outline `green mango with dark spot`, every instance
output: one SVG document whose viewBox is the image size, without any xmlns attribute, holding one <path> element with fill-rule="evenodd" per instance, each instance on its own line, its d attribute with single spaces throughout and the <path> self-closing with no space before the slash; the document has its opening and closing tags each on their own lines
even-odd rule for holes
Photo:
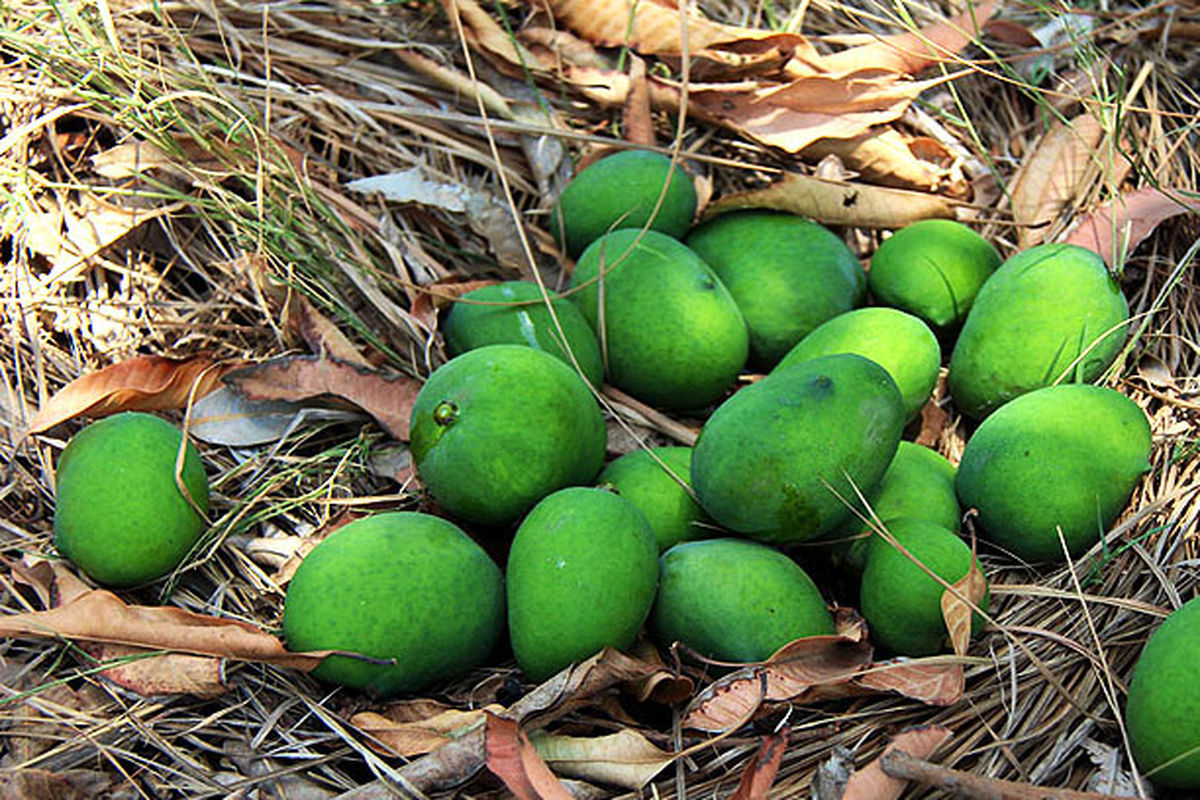
<svg viewBox="0 0 1200 800">
<path fill-rule="evenodd" d="M 705 424 L 692 453 L 691 482 L 704 509 L 720 524 L 752 538 L 769 542 L 797 542 L 817 537 L 846 522 L 858 492 L 871 493 L 893 459 L 899 443 L 904 422 L 904 407 L 898 387 L 884 368 L 872 361 L 854 354 L 838 354 L 808 360 L 779 371 L 742 390 L 719 407 Z"/>
</svg>

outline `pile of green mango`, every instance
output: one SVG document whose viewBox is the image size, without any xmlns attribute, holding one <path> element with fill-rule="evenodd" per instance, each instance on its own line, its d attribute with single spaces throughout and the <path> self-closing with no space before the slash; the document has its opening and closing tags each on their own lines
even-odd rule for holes
<svg viewBox="0 0 1200 800">
<path fill-rule="evenodd" d="M 1113 389 L 1097 385 L 1124 347 L 1130 310 L 1101 258 L 1082 248 L 1050 243 L 1001 259 L 995 248 L 962 224 L 942 220 L 916 223 L 885 239 L 866 271 L 838 236 L 811 221 L 775 211 L 737 211 L 691 226 L 697 199 L 686 171 L 664 155 L 629 151 L 607 157 L 579 174 L 552 211 L 554 234 L 576 262 L 561 295 L 537 283 L 508 282 L 466 294 L 442 325 L 451 359 L 432 374 L 416 399 L 410 423 L 412 459 L 434 515 L 400 511 L 356 521 L 330 536 L 304 560 L 288 590 L 282 626 L 291 648 L 339 651 L 315 673 L 321 678 L 383 695 L 414 691 L 481 666 L 505 639 L 527 680 L 539 681 L 605 647 L 628 648 L 645 629 L 660 644 L 721 662 L 760 661 L 798 637 L 834 634 L 832 602 L 858 606 L 880 650 L 909 657 L 936 654 L 950 647 L 941 604 L 948 587 L 984 565 L 960 529 L 965 510 L 973 511 L 989 557 L 1039 562 L 1078 557 L 1094 546 L 1119 516 L 1149 464 L 1150 427 L 1140 407 Z M 609 460 L 600 386 L 606 381 L 654 408 L 705 420 L 693 447 L 645 447 Z M 945 362 L 950 405 L 973 429 L 958 465 L 912 439 Z M 833 571 L 859 595 L 835 598 L 810 575 Z M 62 542 L 77 552 L 72 510 L 64 509 Z M 981 627 L 988 608 L 987 591 L 974 599 L 973 631 Z M 68 503 L 75 473 L 63 469 L 61 492 Z M 738 388 L 738 377 L 749 369 L 760 375 Z"/>
</svg>

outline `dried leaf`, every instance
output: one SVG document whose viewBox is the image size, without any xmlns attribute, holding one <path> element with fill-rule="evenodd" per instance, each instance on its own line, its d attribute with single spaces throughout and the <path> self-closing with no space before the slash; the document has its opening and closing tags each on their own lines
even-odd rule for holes
<svg viewBox="0 0 1200 800">
<path fill-rule="evenodd" d="M 1079 196 L 1089 166 L 1104 136 L 1104 131 L 1098 120 L 1086 112 L 1065 123 L 1057 123 L 1045 134 L 1031 154 L 1025 160 L 1015 180 L 1011 194 L 1013 218 L 1019 224 L 1018 237 L 1022 249 L 1044 241 L 1048 226 L 1064 208 Z"/>
<path fill-rule="evenodd" d="M 649 90 L 647 84 L 645 61 L 635 55 L 631 55 L 629 72 L 631 89 L 626 98 L 622 116 L 624 139 L 629 142 L 651 147 L 656 145 L 655 129 L 651 113 Z"/>
<path fill-rule="evenodd" d="M 855 685 L 874 691 L 893 692 L 934 706 L 949 706 L 961 699 L 965 686 L 965 678 L 962 665 L 955 663 L 929 662 L 918 659 L 898 659 L 873 664 L 854 679 Z"/>
<path fill-rule="evenodd" d="M 881 763 L 882 755 L 899 750 L 924 760 L 953 734 L 950 730 L 937 724 L 906 729 L 894 737 L 880 756 L 861 769 L 857 770 L 850 776 L 842 800 L 896 800 L 907 786 L 907 781 L 891 777 L 884 772 Z"/>
<path fill-rule="evenodd" d="M 169 215 L 185 207 L 182 201 L 154 208 L 126 208 L 88 195 L 78 204 L 59 203 L 47 210 L 26 214 L 22 220 L 26 234 L 25 241 L 30 249 L 48 258 L 53 268 L 47 282 L 55 281 L 150 221 Z"/>
<path fill-rule="evenodd" d="M 767 208 L 801 215 L 829 225 L 845 225 L 869 228 L 899 228 L 918 220 L 935 218 L 954 219 L 959 204 L 945 197 L 857 183 L 827 181 L 787 172 L 783 179 L 765 188 L 724 196 L 710 205 L 706 217 L 728 211 L 749 208 Z"/>
<path fill-rule="evenodd" d="M 308 407 L 295 403 L 269 400 L 257 401 L 249 400 L 225 385 L 203 397 L 194 405 L 189 420 L 189 433 L 195 438 L 204 442 L 232 447 L 249 447 L 278 441 L 303 424 L 321 421 L 343 422 L 364 419 L 365 415 L 353 410 Z"/>
<path fill-rule="evenodd" d="M 1015 47 L 1028 48 L 1040 48 L 1043 44 L 1026 26 L 1008 19 L 993 18 L 987 21 L 983 28 L 984 32 L 998 41 Z"/>
<path fill-rule="evenodd" d="M 1067 243 L 1083 246 L 1101 255 L 1110 266 L 1114 267 L 1152 233 L 1163 221 L 1185 213 L 1200 213 L 1200 199 L 1177 190 L 1146 187 L 1118 196 L 1083 218 L 1066 239 Z"/>
<path fill-rule="evenodd" d="M 823 57 L 822 63 L 826 71 L 836 75 L 866 68 L 876 68 L 888 70 L 901 74 L 912 75 L 929 66 L 948 61 L 968 44 L 975 39 L 980 29 L 993 14 L 997 4 L 996 0 L 989 0 L 977 6 L 969 4 L 964 12 L 952 19 L 930 25 L 916 33 L 905 33 L 881 38 L 875 42 Z"/>
<path fill-rule="evenodd" d="M 429 330 L 435 330 L 438 311 L 446 307 L 465 294 L 480 288 L 498 283 L 494 280 L 473 280 L 462 282 L 436 283 L 426 287 L 418 294 L 412 304 L 411 314 Z"/>
<path fill-rule="evenodd" d="M 667 766 L 675 760 L 675 756 L 660 749 L 635 730 L 623 729 L 614 734 L 596 737 L 577 737 L 535 732 L 530 737 L 533 746 L 544 761 L 558 773 L 566 776 L 609 784 L 632 790 L 640 790 Z"/>
<path fill-rule="evenodd" d="M 803 150 L 805 158 L 817 160 L 833 155 L 839 158 L 849 170 L 857 173 L 870 183 L 922 191 L 936 191 L 940 186 L 946 171 L 914 153 L 907 137 L 890 127 L 873 128 L 859 136 L 843 139 L 823 138 Z"/>
<path fill-rule="evenodd" d="M 15 770 L 0 770 L 0 796 L 13 800 L 93 800 L 97 797 L 109 796 L 113 777 L 104 772 L 78 769 L 58 772 L 32 767 L 23 767 Z"/>
<path fill-rule="evenodd" d="M 913 443 L 936 449 L 949 421 L 949 415 L 943 407 L 942 402 L 947 396 L 946 383 L 946 370 L 941 370 L 939 374 L 933 391 L 930 398 L 922 408 L 920 414 L 920 429 Z"/>
<path fill-rule="evenodd" d="M 147 649 L 110 644 L 83 643 L 80 647 L 101 663 L 116 661 L 123 662 L 99 673 L 104 677 L 122 687 L 144 697 L 183 694 L 206 698 L 216 697 L 227 692 L 222 659 L 215 657 L 176 653 L 159 654 Z"/>
<path fill-rule="evenodd" d="M 972 536 L 971 563 L 968 572 L 961 578 L 943 591 L 940 602 L 942 614 L 954 652 L 958 655 L 965 655 L 969 649 L 974 611 L 982 601 L 987 591 L 987 583 L 976 558 L 975 540 Z"/>
<path fill-rule="evenodd" d="M 382 742 L 391 754 L 410 757 L 426 754 L 461 737 L 485 724 L 485 712 L 498 713 L 503 711 L 502 706 L 492 704 L 483 709 L 461 710 L 443 707 L 431 715 L 414 717 L 409 712 L 414 707 L 410 704 L 399 706 L 390 706 L 384 714 L 372 712 L 361 712 L 351 718 L 352 724 Z M 413 701 L 419 704 L 439 706 L 431 701 Z"/>
<path fill-rule="evenodd" d="M 539 756 L 517 721 L 486 713 L 486 734 L 487 768 L 503 781 L 506 787 L 520 800 L 573 800 L 572 796 Z"/>
<path fill-rule="evenodd" d="M 533 728 L 542 726 L 574 709 L 589 704 L 596 695 L 618 684 L 637 680 L 655 672 L 655 667 L 627 656 L 613 649 L 607 648 L 587 660 L 564 669 L 535 688 L 509 707 L 505 716 Z M 450 790 L 468 780 L 485 766 L 488 756 L 484 730 L 472 732 L 400 769 L 400 775 L 420 790 L 430 792 Z"/>
<path fill-rule="evenodd" d="M 287 309 L 287 324 L 290 329 L 306 342 L 315 355 L 326 354 L 345 363 L 369 369 L 373 367 L 336 325 L 318 311 L 309 299 L 300 294 L 292 293 Z"/>
<path fill-rule="evenodd" d="M 406 376 L 385 377 L 377 372 L 341 362 L 326 356 L 293 356 L 278 358 L 231 372 L 225 376 L 226 383 L 247 398 L 253 400 L 278 400 L 296 402 L 323 397 L 337 397 L 352 403 L 368 413 L 392 436 L 402 441 L 407 441 L 409 420 L 413 404 L 422 384 L 419 380 Z"/>
<path fill-rule="evenodd" d="M 280 641 L 250 624 L 234 620 L 196 614 L 176 607 L 128 605 L 113 593 L 102 590 L 88 590 L 51 609 L 10 615 L 0 617 L 0 635 L 13 637 L 58 638 L 127 646 L 138 648 L 268 663 L 305 670 L 314 669 L 328 653 L 292 653 L 286 650 Z"/>
<path fill-rule="evenodd" d="M 763 663 L 738 670 L 712 683 L 698 694 L 684 713 L 683 726 L 711 732 L 723 732 L 742 722 L 765 702 L 805 702 L 807 693 L 816 688 L 849 683 L 871 662 L 872 648 L 868 641 L 845 635 L 828 635 L 801 638 L 784 646 Z"/>
<path fill-rule="evenodd" d="M 218 363 L 205 354 L 180 359 L 161 356 L 140 356 L 114 364 L 71 381 L 48 400 L 36 414 L 25 435 L 38 433 L 81 415 L 98 417 L 129 410 L 160 410 L 185 408 L 193 389 L 197 399 L 219 387 L 221 376 L 240 365 L 228 363 Z"/>
<path fill-rule="evenodd" d="M 641 703 L 650 700 L 667 705 L 674 705 L 691 697 L 694 690 L 694 682 L 687 676 L 677 674 L 668 668 L 662 660 L 657 648 L 648 641 L 641 641 L 631 650 L 631 655 L 643 662 L 654 667 L 654 671 L 643 677 L 625 684 L 624 688 Z"/>
<path fill-rule="evenodd" d="M 787 744 L 787 735 L 788 729 L 784 728 L 780 731 L 764 738 L 754 759 L 748 763 L 737 788 L 729 800 L 767 800 L 771 788 L 776 778 Z"/>
</svg>

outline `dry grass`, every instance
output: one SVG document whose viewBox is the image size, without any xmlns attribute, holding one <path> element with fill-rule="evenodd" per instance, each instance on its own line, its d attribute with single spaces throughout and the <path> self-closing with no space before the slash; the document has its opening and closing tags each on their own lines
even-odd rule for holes
<svg viewBox="0 0 1200 800">
<path fill-rule="evenodd" d="M 0 148 L 3 254 L 0 318 L 0 453 L 6 466 L 0 493 L 0 529 L 6 555 L 51 553 L 52 464 L 75 422 L 16 449 L 16 436 L 44 399 L 74 377 L 134 354 L 211 352 L 223 357 L 261 358 L 295 346 L 271 289 L 277 283 L 306 294 L 364 349 L 398 369 L 424 375 L 443 358 L 437 342 L 409 312 L 422 287 L 438 279 L 516 275 L 532 268 L 518 253 L 498 259 L 485 234 L 512 228 L 512 216 L 470 226 L 464 216 L 426 207 L 390 205 L 345 191 L 346 180 L 422 165 L 433 176 L 503 195 L 500 171 L 511 190 L 507 211 L 525 220 L 537 267 L 553 280 L 558 268 L 541 225 L 548 192 L 564 170 L 534 174 L 523 147 L 561 141 L 571 153 L 612 132 L 614 114 L 586 103 L 562 86 L 539 86 L 497 74 L 476 58 L 481 81 L 526 111 L 544 102 L 553 116 L 524 113 L 482 124 L 462 52 L 435 3 L 282 5 L 108 2 L 71 4 L 19 0 L 0 9 L 0 87 L 7 130 Z M 774 796 L 807 797 L 814 769 L 839 745 L 868 759 L 902 726 L 938 721 L 956 731 L 942 763 L 976 773 L 1058 786 L 1085 786 L 1107 752 L 1126 770 L 1119 709 L 1132 664 L 1160 615 L 1200 591 L 1200 494 L 1196 442 L 1200 365 L 1196 219 L 1183 216 L 1165 225 L 1123 264 L 1122 285 L 1144 323 L 1115 381 L 1148 411 L 1155 431 L 1154 469 L 1109 540 L 1072 567 L 1038 573 L 995 558 L 987 560 L 997 626 L 975 645 L 965 700 L 946 710 L 892 698 L 792 709 L 761 724 L 788 724 L 793 734 Z M 329 797 L 392 772 L 401 762 L 375 755 L 346 719 L 366 701 L 287 671 L 245 664 L 229 666 L 230 692 L 217 700 L 136 698 L 94 677 L 94 664 L 71 644 L 8 640 L 0 645 L 2 768 L 23 773 L 25 792 L 51 771 L 82 797 Z M 1053 54 L 1054 74 L 1040 88 L 982 51 L 974 74 L 923 99 L 920 119 L 955 140 L 994 180 L 997 209 L 1005 210 L 1004 189 L 1048 121 L 1087 108 L 1103 118 L 1134 163 L 1132 183 L 1198 190 L 1196 44 L 1159 31 L 1166 7 L 1121 7 L 1091 14 L 1107 46 L 1068 41 Z M 252 535 L 310 532 L 346 506 L 407 507 L 418 502 L 371 468 L 384 436 L 374 427 L 330 424 L 298 430 L 278 450 L 205 449 L 217 514 L 212 548 L 182 576 L 170 601 L 185 608 L 277 626 L 283 594 L 242 546 Z M 894 29 L 895 6 L 806 3 L 802 14 L 715 0 L 705 6 L 718 19 L 755 24 L 803 21 L 807 34 Z M 757 740 L 743 735 L 660 775 L 659 796 L 706 796 L 731 791 Z M 763 169 L 797 164 L 726 134 L 691 122 L 682 128 L 683 145 L 699 157 L 734 158 L 745 170 L 710 167 L 718 193 L 762 178 Z M 91 157 L 132 141 L 155 144 L 184 166 L 140 178 L 103 176 Z M 478 671 L 443 696 L 512 699 L 519 690 L 511 665 Z M 1016 249 L 1013 228 L 1001 219 L 984 230 L 1007 254 Z M 1037 26 L 1059 11 L 1030 4 L 1005 15 Z M 5 582 L 0 597 L 6 611 L 22 610 L 26 601 Z M 1060 227 L 1099 198 L 1097 193 L 1062 211 Z M 905 6 L 918 24 L 947 9 Z M 876 240 L 860 234 L 853 240 L 866 257 Z M 675 123 L 661 116 L 660 137 L 674 136 Z M 494 794 L 496 784 L 481 781 L 471 791 Z M 672 733 L 659 714 L 659 740 Z"/>
</svg>

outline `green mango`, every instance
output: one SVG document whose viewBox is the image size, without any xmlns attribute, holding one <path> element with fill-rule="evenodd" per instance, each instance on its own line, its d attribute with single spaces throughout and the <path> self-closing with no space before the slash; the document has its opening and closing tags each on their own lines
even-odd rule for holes
<svg viewBox="0 0 1200 800">
<path fill-rule="evenodd" d="M 593 242 L 613 230 L 625 228 L 641 229 L 646 227 L 677 238 L 685 234 L 691 224 L 698 202 L 694 186 L 687 172 L 664 155 L 650 151 L 626 150 L 604 157 L 580 172 L 565 188 L 551 213 L 551 228 L 556 238 L 571 257 L 576 258 Z"/>
<path fill-rule="evenodd" d="M 903 518 L 925 520 L 952 531 L 960 529 L 961 512 L 955 489 L 956 468 L 948 460 L 930 448 L 901 440 L 894 458 L 877 487 L 868 498 L 870 511 L 862 507 L 859 512 L 871 519 L 884 523 Z M 841 532 L 829 538 L 837 540 L 831 545 L 831 557 L 836 565 L 860 573 L 865 565 L 869 545 L 874 529 L 855 514 Z"/>
<path fill-rule="evenodd" d="M 872 641 L 897 654 L 913 657 L 934 655 L 948 649 L 948 632 L 942 613 L 941 600 L 946 588 L 912 560 L 914 558 L 948 584 L 953 584 L 967 575 L 972 563 L 971 547 L 953 532 L 925 520 L 897 519 L 887 525 L 890 535 L 907 551 L 907 555 L 882 536 L 872 537 L 860 588 L 860 611 L 867 622 Z M 982 627 L 983 619 L 977 612 L 972 617 L 972 634 Z M 989 604 L 989 596 L 987 591 L 978 606 L 986 612 Z M 983 572 L 977 559 L 975 565 Z"/>
<path fill-rule="evenodd" d="M 507 589 L 510 640 L 516 661 L 530 681 L 542 681 L 573 662 L 586 659 L 605 647 L 624 649 L 631 645 L 651 609 L 658 583 L 658 550 L 654 534 L 644 516 L 631 503 L 604 489 L 575 487 L 552 493 L 531 510 L 518 529 L 507 560 Z"/>
<path fill-rule="evenodd" d="M 771 542 L 798 542 L 832 531 L 849 517 L 856 492 L 870 493 L 881 478 L 896 452 L 905 418 L 899 389 L 885 370 L 873 361 L 854 354 L 839 354 L 808 360 L 774 373 L 735 394 L 711 415 L 694 446 L 691 467 L 692 484 L 703 507 L 719 523 L 751 538 Z"/>
<path fill-rule="evenodd" d="M 798 638 L 835 633 L 834 621 L 817 587 L 802 568 L 784 554 L 768 546 L 744 540 L 724 538 L 685 543 L 670 548 L 660 558 L 660 591 L 651 615 L 653 635 L 663 648 L 678 641 L 704 656 L 722 661 L 745 662 L 765 660 L 782 646 Z"/>
<path fill-rule="evenodd" d="M 603 365 L 598 345 L 590 327 L 575 305 L 565 299 L 552 296 L 553 319 L 537 284 L 530 281 L 509 281 L 480 288 L 465 294 L 446 317 L 443 328 L 447 351 L 453 357 L 482 346 L 493 344 L 522 344 L 546 351 L 574 368 L 570 355 L 574 355 L 581 371 L 588 382 L 597 387 L 603 382 Z M 566 347 L 555 323 L 555 317 L 565 337 Z"/>
<path fill-rule="evenodd" d="M 813 357 L 843 353 L 854 353 L 873 360 L 887 370 L 900 389 L 907 421 L 915 418 L 930 396 L 936 383 L 941 359 L 940 347 L 934 333 L 917 317 L 892 308 L 872 307 L 853 310 L 829 319 L 810 332 L 788 352 L 774 369 L 778 370 Z"/>
<path fill-rule="evenodd" d="M 709 522 L 708 516 L 679 481 L 689 483 L 690 473 L 691 447 L 658 447 L 647 450 L 641 449 L 625 454 L 608 464 L 597 478 L 597 483 L 602 486 L 610 486 L 622 497 L 630 502 L 645 515 L 655 534 L 660 552 L 679 542 L 703 537 L 705 530 L 703 524 Z"/>
<path fill-rule="evenodd" d="M 1163 785 L 1186 790 L 1200 790 L 1200 683 L 1197 679 L 1197 670 L 1200 663 L 1200 598 L 1193 598 L 1169 615 L 1148 640 L 1133 671 L 1129 689 L 1125 721 L 1132 753 L 1141 774 Z"/>
<path fill-rule="evenodd" d="M 342 655 L 329 656 L 312 672 L 317 678 L 382 696 L 418 691 L 436 682 L 448 682 L 484 662 L 504 630 L 504 593 L 501 572 L 479 545 L 449 521 L 416 512 L 389 512 L 355 520 L 332 533 L 304 558 L 287 588 L 282 625 L 285 640 L 292 651 L 340 650 L 381 659 L 395 659 L 395 664 L 382 664 Z"/>
<path fill-rule="evenodd" d="M 864 302 L 867 280 L 862 267 L 844 242 L 825 227 L 796 215 L 764 210 L 750 210 L 723 214 L 695 228 L 684 241 L 714 270 L 731 292 L 749 328 L 751 361 L 761 369 L 771 369 L 798 341 L 823 322 Z"/>
<path fill-rule="evenodd" d="M 981 424 L 967 443 L 956 475 L 956 490 L 963 507 L 977 509 L 979 526 L 990 540 L 1025 561 L 1060 560 L 1065 556 L 1056 531 L 1060 527 L 1070 555 L 1077 556 L 1096 543 L 1124 508 L 1140 476 L 1149 469 L 1151 434 L 1146 416 L 1135 403 L 1115 390 L 1083 384 L 1066 384 L 1032 391 L 1002 406 Z"/>
<path fill-rule="evenodd" d="M 429 493 L 452 514 L 467 521 L 496 525 L 512 522 L 544 496 L 562 487 L 589 483 L 602 467 L 607 436 L 600 408 L 583 379 L 559 359 L 543 351 L 520 345 L 489 345 L 466 352 L 437 369 L 418 393 L 410 421 L 410 449 L 417 472 Z"/>
<path fill-rule="evenodd" d="M 961 331 L 951 358 L 947 385 L 957 407 L 965 414 L 978 420 L 1020 394 L 1064 380 L 1081 383 L 1094 382 L 1117 357 L 1127 336 L 1128 304 L 1101 257 L 1089 250 L 1069 244 L 1048 244 L 1033 247 L 1007 260 L 983 285 Z"/>
<path fill-rule="evenodd" d="M 872 258 L 868 276 L 870 291 L 878 302 L 916 315 L 935 328 L 942 329 L 958 324 L 966 317 L 980 289 L 1001 263 L 1001 256 L 991 244 L 965 225 L 953 220 L 934 219 L 919 221 L 900 229 L 882 243 Z"/>
<path fill-rule="evenodd" d="M 54 534 L 56 548 L 96 582 L 116 588 L 140 585 L 170 573 L 184 561 L 204 530 L 205 521 L 179 489 L 174 475 L 182 437 L 179 430 L 167 421 L 146 413 L 124 412 L 88 425 L 71 439 L 59 459 L 56 478 Z M 206 514 L 209 508 L 209 487 L 202 463 L 194 445 L 186 443 L 181 477 L 193 502 Z"/>
<path fill-rule="evenodd" d="M 649 404 L 666 409 L 697 409 L 721 398 L 746 362 L 748 339 L 741 313 L 723 284 L 692 250 L 663 233 L 627 229 L 608 234 L 590 245 L 578 262 L 570 284 L 579 289 L 571 294 L 601 342 L 612 384 Z"/>
</svg>

